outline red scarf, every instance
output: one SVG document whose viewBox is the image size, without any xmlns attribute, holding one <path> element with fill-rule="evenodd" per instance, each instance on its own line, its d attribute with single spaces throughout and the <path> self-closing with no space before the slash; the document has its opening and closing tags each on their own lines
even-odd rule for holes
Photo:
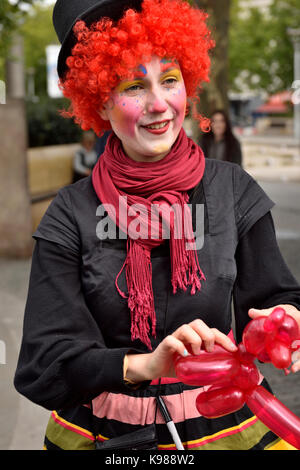
<svg viewBox="0 0 300 470">
<path fill-rule="evenodd" d="M 202 150 L 189 138 L 182 129 L 170 152 L 162 160 L 155 162 L 136 162 L 125 154 L 120 140 L 112 133 L 107 142 L 105 150 L 93 169 L 92 180 L 95 191 L 109 216 L 123 232 L 127 234 L 127 256 L 123 266 L 116 279 L 116 287 L 121 296 L 128 299 L 128 304 L 131 314 L 131 340 L 140 339 L 152 351 L 149 335 L 149 319 L 152 325 L 152 334 L 155 338 L 156 320 L 152 284 L 151 249 L 161 244 L 168 237 L 162 235 L 169 230 L 171 267 L 171 283 L 175 294 L 178 287 L 184 290 L 191 285 L 191 295 L 201 288 L 200 280 L 206 280 L 199 265 L 194 243 L 191 214 L 186 204 L 188 200 L 187 191 L 195 187 L 202 178 L 205 166 L 205 159 Z M 127 296 L 118 288 L 118 277 L 126 265 Z M 165 210 L 162 210 L 161 218 L 152 204 L 165 204 Z M 140 238 L 130 228 L 139 226 Z M 137 206 L 133 207 L 133 204 L 142 204 L 142 213 Z M 121 199 L 124 205 L 120 204 L 120 196 L 126 197 Z M 169 206 L 173 209 L 170 218 Z M 186 249 L 188 242 L 191 249 Z"/>
</svg>

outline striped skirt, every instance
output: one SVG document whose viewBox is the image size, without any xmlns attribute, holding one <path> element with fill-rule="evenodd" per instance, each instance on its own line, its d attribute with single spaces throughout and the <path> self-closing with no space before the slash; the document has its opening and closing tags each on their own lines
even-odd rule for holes
<svg viewBox="0 0 300 470">
<path fill-rule="evenodd" d="M 93 400 L 93 413 L 90 405 L 83 405 L 65 410 L 56 410 L 51 413 L 46 432 L 44 449 L 49 450 L 95 450 L 95 439 L 101 442 L 105 440 L 135 431 L 155 422 L 158 440 L 158 449 L 162 451 L 177 450 L 162 416 L 156 409 L 156 396 L 158 388 L 157 382 L 153 381 L 144 391 L 133 390 L 126 394 L 104 392 Z M 203 388 L 188 386 L 174 379 L 163 379 L 160 388 L 160 394 L 163 398 L 176 427 L 178 433 L 185 449 L 194 450 L 296 450 L 273 433 L 245 406 L 237 412 L 223 417 L 212 419 L 206 419 L 199 414 L 195 404 L 197 396 Z M 262 378 L 262 385 L 269 389 L 267 382 Z"/>
</svg>

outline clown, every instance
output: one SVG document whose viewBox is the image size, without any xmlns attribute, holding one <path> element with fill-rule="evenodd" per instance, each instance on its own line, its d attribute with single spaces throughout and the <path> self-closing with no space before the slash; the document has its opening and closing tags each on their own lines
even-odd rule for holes
<svg viewBox="0 0 300 470">
<path fill-rule="evenodd" d="M 256 182 L 237 165 L 212 159 L 206 162 L 204 152 L 184 133 L 183 124 L 188 105 L 203 131 L 209 129 L 209 121 L 196 111 L 197 96 L 204 81 L 209 81 L 210 53 L 214 43 L 206 23 L 207 14 L 180 0 L 57 0 L 53 15 L 54 25 L 62 45 L 58 61 L 61 90 L 70 101 L 70 107 L 62 113 L 73 120 L 84 130 L 91 129 L 99 135 L 108 129 L 112 130 L 104 152 L 90 176 L 60 190 L 45 214 L 34 236 L 36 240 L 26 309 L 23 339 L 15 380 L 16 389 L 34 402 L 52 411 L 45 437 L 45 449 L 94 449 L 96 444 L 120 449 L 125 440 L 128 448 L 137 448 L 134 440 L 135 432 L 152 429 L 148 444 L 162 450 L 171 450 L 176 448 L 165 422 L 156 405 L 156 395 L 162 395 L 184 448 L 196 450 L 221 449 L 266 449 L 278 444 L 278 438 L 245 407 L 223 418 L 209 420 L 200 415 L 195 405 L 200 388 L 180 383 L 175 374 L 172 355 L 198 354 L 202 346 L 210 352 L 216 342 L 228 351 L 237 350 L 231 329 L 233 300 L 237 342 L 250 319 L 280 305 L 300 323 L 300 288 L 283 261 L 277 245 L 271 214 L 272 202 Z M 194 239 L 195 220 L 193 208 L 204 207 L 203 225 L 204 243 L 200 250 Z M 98 237 L 97 228 L 105 214 L 105 209 L 116 229 L 116 237 Z M 162 208 L 152 225 L 150 216 L 157 205 Z M 140 228 L 133 233 L 127 228 L 133 226 L 138 213 Z M 166 226 L 171 234 L 167 240 L 163 235 Z M 268 383 L 260 376 L 260 384 L 268 389 Z M 168 219 L 168 207 L 175 208 Z M 184 222 L 189 229 L 180 231 Z"/>
</svg>

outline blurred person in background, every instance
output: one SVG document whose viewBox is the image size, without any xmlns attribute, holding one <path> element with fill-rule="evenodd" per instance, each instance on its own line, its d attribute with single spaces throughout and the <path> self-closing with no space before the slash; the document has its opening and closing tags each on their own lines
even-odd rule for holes
<svg viewBox="0 0 300 470">
<path fill-rule="evenodd" d="M 98 158 L 102 155 L 105 149 L 106 143 L 110 134 L 111 134 L 111 131 L 105 131 L 104 134 L 99 137 L 96 138 L 95 149 Z"/>
<path fill-rule="evenodd" d="M 242 153 L 240 144 L 238 140 L 233 134 L 231 124 L 228 115 L 222 110 L 215 110 L 211 116 L 211 130 L 208 132 L 202 135 L 200 144 L 206 158 L 211 158 L 230 162 L 238 164 L 242 167 Z"/>
<path fill-rule="evenodd" d="M 95 149 L 96 139 L 95 133 L 91 131 L 87 131 L 82 133 L 81 145 L 79 149 L 75 153 L 73 161 L 73 183 L 85 177 L 90 175 L 95 164 L 96 164 L 98 155 Z"/>
</svg>

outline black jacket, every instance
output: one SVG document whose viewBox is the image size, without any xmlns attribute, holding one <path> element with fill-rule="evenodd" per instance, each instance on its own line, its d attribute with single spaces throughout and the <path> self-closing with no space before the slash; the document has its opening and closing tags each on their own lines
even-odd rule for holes
<svg viewBox="0 0 300 470">
<path fill-rule="evenodd" d="M 126 254 L 126 239 L 100 240 L 97 235 L 97 225 L 105 215 L 99 217 L 97 209 L 100 204 L 89 177 L 60 190 L 48 209 L 34 235 L 36 242 L 25 314 L 23 339 L 15 379 L 15 389 L 34 402 L 49 409 L 64 408 L 83 403 L 105 391 L 120 392 L 129 391 L 123 380 L 123 358 L 128 351 L 147 352 L 146 346 L 137 340 L 132 343 L 130 335 L 130 315 L 126 300 L 120 296 L 115 287 L 115 279 L 123 264 Z M 169 245 L 167 241 L 152 252 L 153 286 L 157 323 L 156 338 L 152 338 L 153 349 L 163 340 L 165 327 L 168 335 L 184 323 L 200 318 L 210 327 L 216 327 L 227 335 L 232 326 L 232 299 L 234 304 L 237 340 L 241 340 L 242 331 L 249 320 L 248 311 L 250 307 L 263 308 L 282 303 L 290 303 L 300 308 L 300 288 L 283 261 L 277 246 L 270 210 L 273 204 L 258 184 L 237 165 L 208 159 L 203 178 L 198 187 L 190 191 L 191 205 L 204 204 L 204 246 L 198 250 L 199 263 L 206 277 L 201 290 L 194 295 L 180 291 L 173 296 L 170 279 Z M 119 279 L 120 288 L 126 292 L 125 272 Z"/>
</svg>

